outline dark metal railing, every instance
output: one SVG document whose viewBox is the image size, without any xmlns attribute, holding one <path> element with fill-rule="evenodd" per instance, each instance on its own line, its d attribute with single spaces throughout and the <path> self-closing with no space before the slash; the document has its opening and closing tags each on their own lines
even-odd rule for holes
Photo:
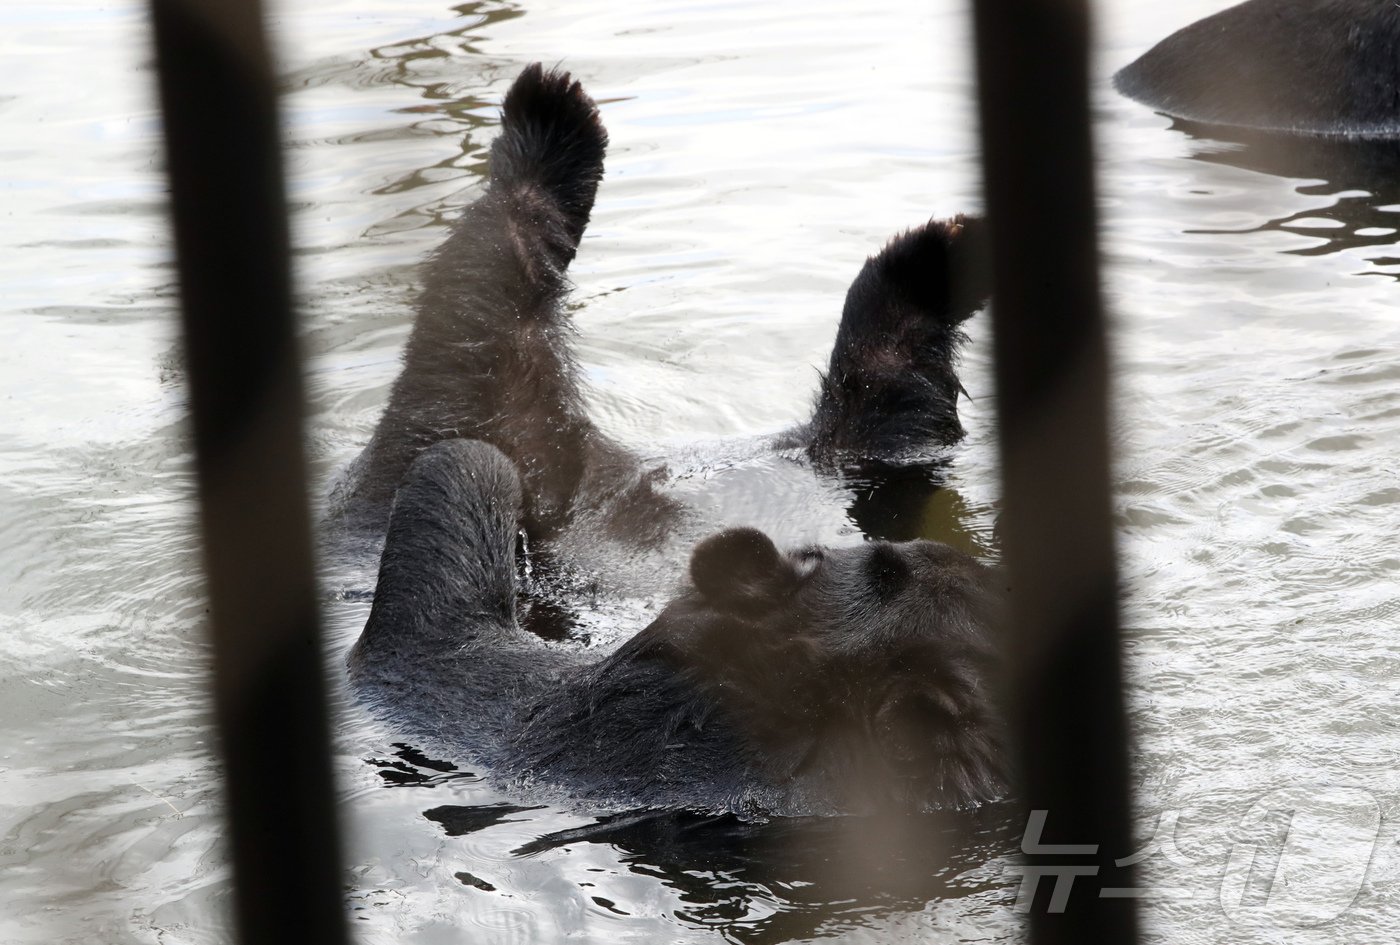
<svg viewBox="0 0 1400 945">
<path fill-rule="evenodd" d="M 339 849 L 330 774 L 302 427 L 304 404 L 289 289 L 288 239 L 274 90 L 258 4 L 225 0 L 152 0 L 183 310 L 214 653 L 214 684 L 232 840 L 239 936 L 243 942 L 329 945 L 346 941 Z M 993 234 L 995 356 L 1004 483 L 1003 547 L 1012 585 L 1014 731 L 1018 735 L 1020 790 L 1029 810 L 1042 810 L 1041 846 L 1095 846 L 1064 910 L 1031 909 L 1033 942 L 1130 945 L 1137 938 L 1134 906 L 1131 876 L 1113 861 L 1131 851 L 1127 731 L 1122 700 L 1115 559 L 1109 517 L 1106 354 L 1098 282 L 1093 170 L 1087 95 L 1087 11 L 1083 0 L 978 0 L 976 18 L 987 203 Z M 1059 867 L 1065 854 L 1030 850 L 1027 866 Z"/>
<path fill-rule="evenodd" d="M 327 744 L 327 727 L 302 428 L 304 400 L 290 294 L 289 245 L 275 95 L 259 3 L 242 0 L 152 0 L 153 19 L 180 287 L 214 657 L 213 680 L 235 875 L 237 925 L 242 942 L 338 945 L 346 940 L 340 857 Z"/>
<path fill-rule="evenodd" d="M 1088 12 L 1086 0 L 977 0 L 975 10 L 986 201 L 993 240 L 993 332 L 1003 484 L 1002 544 L 1011 585 L 1010 684 L 1019 766 L 1019 795 L 1029 811 L 1045 811 L 1037 844 L 1023 846 L 1029 868 L 1060 876 L 1067 865 L 1086 867 L 1060 912 L 1048 903 L 1053 883 L 1030 913 L 1033 943 L 1130 943 L 1136 940 L 1135 888 L 1130 870 L 1114 863 L 1132 852 L 1128 777 L 1128 733 L 1123 704 L 1115 554 L 1110 521 L 1107 360 L 1099 288 L 1093 155 L 1088 100 Z"/>
</svg>

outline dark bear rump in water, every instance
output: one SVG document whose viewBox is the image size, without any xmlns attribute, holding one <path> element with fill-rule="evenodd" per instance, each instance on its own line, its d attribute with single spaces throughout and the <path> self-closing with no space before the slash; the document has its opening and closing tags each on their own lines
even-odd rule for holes
<svg viewBox="0 0 1400 945">
<path fill-rule="evenodd" d="M 1199 123 L 1288 133 L 1400 138 L 1400 9 L 1394 3 L 1369 0 L 1249 0 L 1178 30 L 1115 75 L 1115 85 L 1121 93 L 1174 117 Z"/>
</svg>

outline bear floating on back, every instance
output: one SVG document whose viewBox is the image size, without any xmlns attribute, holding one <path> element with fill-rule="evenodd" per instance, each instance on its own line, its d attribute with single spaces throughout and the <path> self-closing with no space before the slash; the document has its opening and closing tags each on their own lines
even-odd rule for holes
<svg viewBox="0 0 1400 945">
<path fill-rule="evenodd" d="M 961 551 L 926 540 L 780 550 L 762 530 L 730 527 L 695 545 L 687 576 L 655 619 L 611 653 L 545 642 L 520 627 L 520 610 L 532 602 L 520 579 L 519 536 L 535 547 L 579 547 L 578 539 L 624 543 L 643 557 L 704 527 L 667 489 L 667 475 L 600 433 L 584 410 L 565 312 L 566 274 L 590 216 L 607 138 L 592 100 L 568 75 L 532 66 L 523 71 L 504 100 L 502 132 L 491 148 L 491 182 L 429 261 L 417 318 L 385 416 L 352 472 L 344 514 L 351 527 L 385 536 L 373 609 L 349 662 L 357 691 L 417 736 L 488 766 L 499 779 L 604 806 L 686 807 L 751 814 L 807 814 L 967 805 L 1004 793 L 993 628 L 1000 601 L 995 573 Z M 897 238 L 867 262 L 851 287 L 812 418 L 768 444 L 804 457 L 813 475 L 838 480 L 847 472 L 908 461 L 960 440 L 954 360 L 962 322 L 985 303 L 985 264 L 978 220 L 929 223 Z"/>
</svg>

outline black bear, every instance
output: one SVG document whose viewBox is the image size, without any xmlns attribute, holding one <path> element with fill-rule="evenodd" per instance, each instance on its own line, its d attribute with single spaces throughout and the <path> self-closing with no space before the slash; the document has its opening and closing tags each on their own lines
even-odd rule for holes
<svg viewBox="0 0 1400 945">
<path fill-rule="evenodd" d="M 1285 133 L 1379 138 L 1400 138 L 1400 9 L 1396 4 L 1371 0 L 1249 0 L 1180 29 L 1116 74 L 1113 81 L 1119 92 L 1169 115 L 1197 123 Z"/>
<path fill-rule="evenodd" d="M 668 491 L 667 475 L 601 434 L 583 409 L 563 305 L 569 265 L 591 213 L 607 139 L 594 103 L 568 75 L 533 65 L 521 74 L 504 99 L 502 132 L 492 145 L 489 189 L 464 214 L 429 262 L 416 320 L 389 406 L 349 479 L 344 515 L 354 528 L 386 533 L 372 612 L 348 662 L 357 691 L 412 731 L 532 789 L 609 806 L 685 807 L 750 814 L 805 814 L 972 804 L 999 796 L 1004 785 L 993 639 L 1000 598 L 995 572 L 959 550 L 927 540 L 781 551 L 763 530 L 730 527 L 697 543 L 685 579 L 670 580 L 660 548 L 696 536 L 703 523 Z M 954 362 L 962 322 L 985 303 L 986 268 L 978 220 L 959 218 L 900 235 L 866 263 L 850 289 L 812 419 L 764 446 L 801 455 L 811 475 L 823 478 L 925 454 L 961 439 Z M 529 548 L 586 548 L 592 543 L 623 544 L 677 592 L 646 627 L 606 656 L 579 646 L 549 644 L 520 626 L 520 611 L 533 605 L 520 583 Z"/>
</svg>

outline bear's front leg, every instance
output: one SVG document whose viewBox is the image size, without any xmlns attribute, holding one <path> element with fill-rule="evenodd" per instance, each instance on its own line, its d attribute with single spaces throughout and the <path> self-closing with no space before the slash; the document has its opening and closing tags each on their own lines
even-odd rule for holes
<svg viewBox="0 0 1400 945">
<path fill-rule="evenodd" d="M 957 414 L 957 398 L 961 388 L 955 369 L 957 348 L 965 339 L 958 326 L 986 303 L 990 286 L 984 225 L 980 219 L 960 215 L 946 221 L 934 221 L 894 238 L 881 252 L 869 259 L 849 289 L 828 369 L 824 373 L 813 418 L 801 432 L 810 457 L 822 466 L 861 460 L 899 461 L 960 440 L 964 433 Z"/>
</svg>

